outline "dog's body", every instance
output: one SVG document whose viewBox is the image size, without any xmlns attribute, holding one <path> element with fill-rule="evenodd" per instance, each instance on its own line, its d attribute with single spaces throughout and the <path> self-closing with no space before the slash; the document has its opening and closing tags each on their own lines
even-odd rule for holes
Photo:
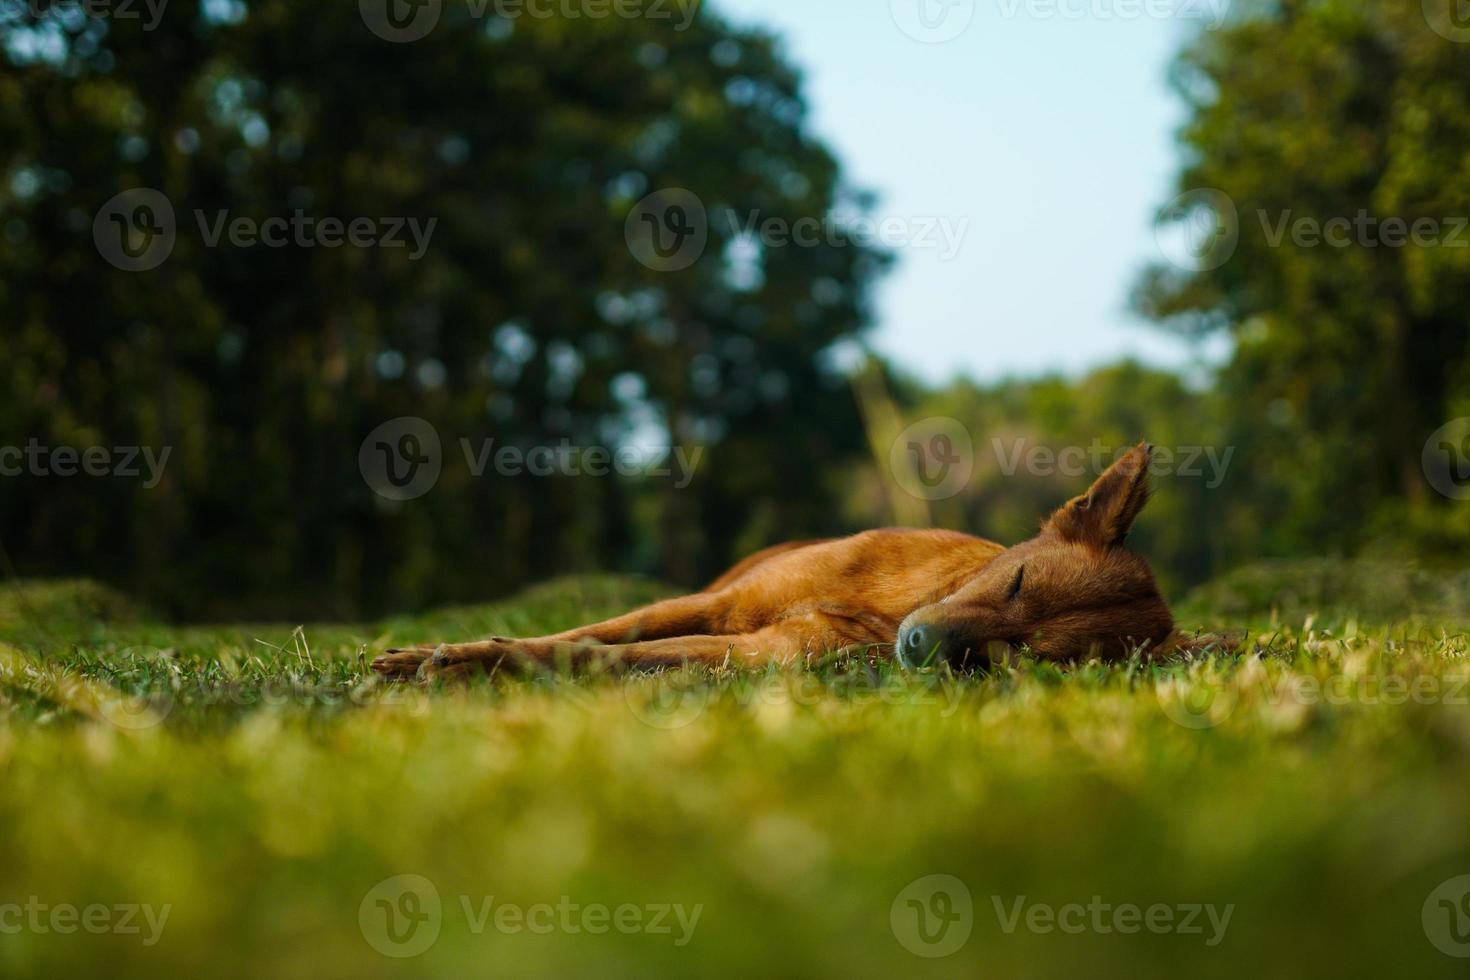
<svg viewBox="0 0 1470 980">
<path fill-rule="evenodd" d="M 372 664 L 386 677 L 455 677 L 525 662 L 581 662 L 597 657 L 633 666 L 794 663 L 813 655 L 870 648 L 893 653 L 910 666 L 986 656 L 993 644 L 1026 645 L 1036 656 L 1064 661 L 1090 655 L 1117 659 L 1140 647 L 1157 650 L 1171 642 L 1173 622 L 1145 561 L 1123 548 L 1123 540 L 1146 499 L 1151 448 L 1140 445 L 1122 457 L 1084 495 L 1065 504 L 1047 521 L 1038 537 L 1009 549 L 984 539 L 951 531 L 888 529 L 836 540 L 795 542 L 766 549 L 740 562 L 702 592 L 662 602 L 608 621 L 536 639 L 509 639 L 391 651 Z"/>
</svg>

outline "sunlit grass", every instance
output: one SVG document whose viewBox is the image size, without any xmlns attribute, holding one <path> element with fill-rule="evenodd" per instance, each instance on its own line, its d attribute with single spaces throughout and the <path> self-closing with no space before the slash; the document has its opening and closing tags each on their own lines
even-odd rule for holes
<svg viewBox="0 0 1470 980">
<path fill-rule="evenodd" d="M 605 578 L 554 583 L 502 604 L 402 617 L 371 626 L 165 628 L 115 594 L 86 584 L 28 586 L 0 601 L 0 902 L 169 906 L 159 933 L 0 931 L 0 975 L 524 976 L 692 974 L 874 976 L 929 975 L 1460 976 L 1465 962 L 1439 952 L 1425 928 L 1426 901 L 1439 883 L 1470 872 L 1470 663 L 1465 632 L 1418 617 L 1408 623 L 1241 607 L 1221 618 L 1207 600 L 1183 606 L 1199 624 L 1252 627 L 1253 641 L 1237 656 L 1182 663 L 1057 666 L 1021 660 L 981 675 L 903 674 L 884 664 L 837 660 L 810 671 L 747 674 L 688 669 L 660 675 L 500 678 L 460 691 L 381 686 L 365 667 L 373 653 L 392 643 L 553 630 L 620 611 L 659 594 L 652 584 Z M 1234 909 L 1218 943 L 1193 933 L 1005 930 L 1001 913 L 1024 903 L 1207 904 Z M 973 901 L 973 935 L 948 959 L 917 957 L 893 928 L 894 901 L 912 881 L 939 873 L 962 880 Z M 700 909 L 691 932 L 511 930 L 480 914 L 504 904 Z M 380 883 L 402 874 L 430 880 L 441 899 L 438 938 L 412 960 L 383 955 L 364 931 Z"/>
</svg>

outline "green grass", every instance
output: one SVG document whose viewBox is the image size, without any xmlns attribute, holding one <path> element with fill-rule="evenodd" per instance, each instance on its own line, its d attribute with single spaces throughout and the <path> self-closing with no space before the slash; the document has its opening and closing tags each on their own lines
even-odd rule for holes
<svg viewBox="0 0 1470 980">
<path fill-rule="evenodd" d="M 1457 605 L 1339 608 L 1357 593 L 1316 566 L 1261 569 L 1217 584 L 1180 606 L 1190 624 L 1253 628 L 1261 653 L 1191 664 L 1055 667 L 1022 661 L 984 676 L 903 675 L 885 666 L 843 661 L 796 673 L 507 678 L 453 691 L 379 686 L 365 662 L 391 643 L 553 630 L 621 611 L 659 594 L 653 584 L 602 577 L 553 583 L 504 604 L 442 611 L 370 625 L 165 627 L 111 591 L 84 583 L 27 584 L 0 593 L 0 976 L 561 977 L 570 975 L 917 976 L 1465 977 L 1470 961 L 1441 953 L 1459 893 L 1434 889 L 1470 869 L 1470 646 Z M 1028 930 L 1025 910 L 1095 902 L 1230 910 L 1223 936 L 1200 914 L 1201 933 L 1099 931 L 1089 910 L 1081 932 Z M 385 956 L 380 881 L 421 875 L 440 895 L 439 938 L 414 959 Z M 169 914 L 155 943 L 140 912 L 137 934 L 49 928 L 6 931 L 5 905 L 146 905 Z M 949 958 L 919 958 L 914 909 L 931 874 L 958 878 L 972 900 L 973 933 Z M 699 908 L 691 932 L 670 912 L 667 932 L 571 932 L 589 905 Z M 557 903 L 550 934 L 496 928 L 495 908 Z"/>
</svg>

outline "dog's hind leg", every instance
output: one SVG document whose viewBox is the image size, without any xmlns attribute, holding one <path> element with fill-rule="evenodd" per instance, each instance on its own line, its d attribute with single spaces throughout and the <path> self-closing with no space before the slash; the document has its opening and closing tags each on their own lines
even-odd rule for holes
<svg viewBox="0 0 1470 980">
<path fill-rule="evenodd" d="M 793 665 L 811 657 L 863 647 L 867 639 L 854 636 L 825 615 L 816 613 L 789 619 L 757 631 L 738 635 L 691 635 L 630 643 L 605 645 L 565 640 L 500 640 L 440 647 L 418 670 L 419 679 L 458 679 L 506 668 L 564 663 L 574 667 L 584 666 L 595 661 L 613 667 L 649 669 L 695 664 L 711 666 L 760 667 L 770 664 Z"/>
<path fill-rule="evenodd" d="M 719 635 L 731 602 L 726 594 L 705 592 L 659 602 L 616 618 L 548 636 L 517 640 L 497 636 L 484 643 L 459 644 L 458 648 L 502 649 L 508 644 L 519 644 L 524 648 L 544 649 L 549 645 L 580 647 L 635 643 L 676 637 Z M 371 664 L 374 670 L 385 677 L 403 679 L 414 677 L 425 660 L 443 647 L 435 645 L 421 645 L 413 648 L 389 650 Z"/>
<path fill-rule="evenodd" d="M 730 598 L 721 592 L 703 592 L 656 603 L 616 618 L 541 638 L 548 641 L 614 644 L 697 635 L 716 635 L 722 632 L 730 604 Z"/>
</svg>

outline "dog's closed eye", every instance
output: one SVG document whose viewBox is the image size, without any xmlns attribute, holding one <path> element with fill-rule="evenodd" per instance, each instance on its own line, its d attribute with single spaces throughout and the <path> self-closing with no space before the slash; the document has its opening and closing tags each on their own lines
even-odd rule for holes
<svg viewBox="0 0 1470 980">
<path fill-rule="evenodd" d="M 1007 591 L 1007 600 L 1013 600 L 1019 595 L 1024 581 L 1025 565 L 1021 565 L 1016 572 Z"/>
</svg>

